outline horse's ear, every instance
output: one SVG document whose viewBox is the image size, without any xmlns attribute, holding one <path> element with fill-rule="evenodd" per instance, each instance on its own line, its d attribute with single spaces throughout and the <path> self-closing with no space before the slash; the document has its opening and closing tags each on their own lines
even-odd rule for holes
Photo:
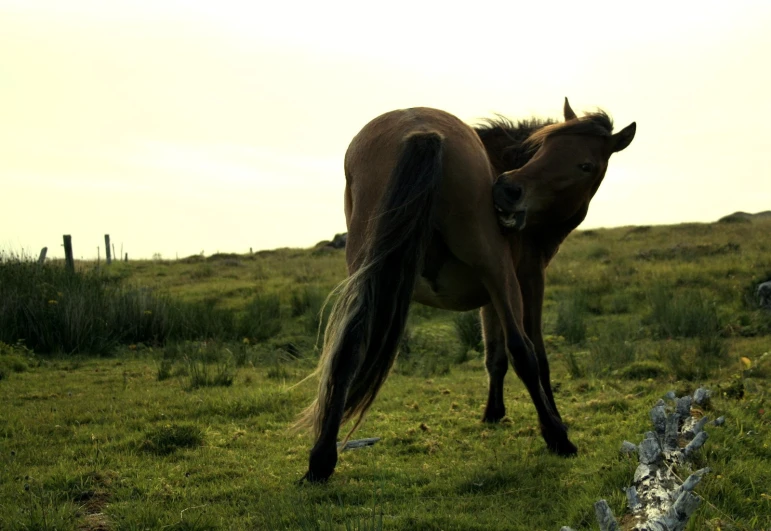
<svg viewBox="0 0 771 531">
<path fill-rule="evenodd" d="M 629 125 L 617 133 L 611 136 L 611 152 L 617 152 L 626 148 L 633 140 L 636 132 L 636 122 L 634 122 Z"/>
<path fill-rule="evenodd" d="M 567 97 L 565 97 L 564 104 L 563 112 L 565 121 L 568 121 L 573 119 L 577 119 L 577 117 L 575 113 L 570 106 L 569 102 Z"/>
</svg>

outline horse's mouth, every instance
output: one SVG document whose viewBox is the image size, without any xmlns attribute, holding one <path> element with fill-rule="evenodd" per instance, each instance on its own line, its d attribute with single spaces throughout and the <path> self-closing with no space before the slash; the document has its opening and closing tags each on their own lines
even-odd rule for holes
<svg viewBox="0 0 771 531">
<path fill-rule="evenodd" d="M 526 210 L 520 210 L 512 212 L 505 212 L 501 207 L 495 206 L 497 212 L 499 224 L 506 229 L 520 230 L 524 229 L 526 222 Z"/>
</svg>

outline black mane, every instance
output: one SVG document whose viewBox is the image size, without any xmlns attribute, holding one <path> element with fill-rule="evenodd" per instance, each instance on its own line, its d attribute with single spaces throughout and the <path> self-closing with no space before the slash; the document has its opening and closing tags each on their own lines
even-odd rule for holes
<svg viewBox="0 0 771 531">
<path fill-rule="evenodd" d="M 532 118 L 516 121 L 516 122 L 498 114 L 495 118 L 487 119 L 480 124 L 474 127 L 474 129 L 486 148 L 490 160 L 498 174 L 519 168 L 525 165 L 532 157 L 536 150 L 525 141 L 536 131 L 546 126 L 555 124 L 555 120 L 547 119 Z"/>
</svg>

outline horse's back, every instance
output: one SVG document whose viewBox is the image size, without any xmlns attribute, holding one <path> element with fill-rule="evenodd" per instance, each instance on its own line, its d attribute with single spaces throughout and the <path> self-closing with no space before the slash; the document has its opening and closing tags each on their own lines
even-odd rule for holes
<svg viewBox="0 0 771 531">
<path fill-rule="evenodd" d="M 495 177 L 484 147 L 476 132 L 468 125 L 454 115 L 441 110 L 423 107 L 390 111 L 377 117 L 364 126 L 351 142 L 345 156 L 346 193 L 345 210 L 349 232 L 366 232 L 366 227 L 358 227 L 369 222 L 388 186 L 391 173 L 398 161 L 405 139 L 412 135 L 422 133 L 436 133 L 443 139 L 443 170 L 438 213 L 440 226 L 451 209 L 456 214 L 462 214 L 463 204 L 472 205 L 484 197 L 485 204 L 489 203 L 490 187 Z"/>
<path fill-rule="evenodd" d="M 475 270 L 475 260 L 489 252 L 489 239 L 501 240 L 491 203 L 491 191 L 495 176 L 484 146 L 473 128 L 451 114 L 437 109 L 419 107 L 388 112 L 372 120 L 353 138 L 345 157 L 346 190 L 345 209 L 348 232 L 346 254 L 350 273 L 357 270 L 361 263 L 370 233 L 370 223 L 377 215 L 381 200 L 388 188 L 392 172 L 398 165 L 406 139 L 417 134 L 435 134 L 442 138 L 441 179 L 436 205 L 434 222 L 436 235 L 426 255 L 426 270 L 431 273 L 420 277 L 415 298 L 429 305 L 462 310 L 486 303 L 487 296 Z"/>
</svg>

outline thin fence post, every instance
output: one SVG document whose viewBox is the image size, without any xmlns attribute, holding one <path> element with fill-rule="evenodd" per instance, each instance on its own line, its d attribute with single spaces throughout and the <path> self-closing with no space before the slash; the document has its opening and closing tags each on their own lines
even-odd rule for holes
<svg viewBox="0 0 771 531">
<path fill-rule="evenodd" d="M 97 268 L 100 264 L 100 248 L 101 247 L 97 246 Z"/>
<path fill-rule="evenodd" d="M 47 251 L 47 247 L 43 247 L 40 252 L 40 254 L 38 260 L 38 264 L 42 264 L 41 265 L 45 262 L 46 258 Z"/>
<path fill-rule="evenodd" d="M 110 242 L 110 238 L 109 234 L 105 234 L 104 237 L 105 241 L 106 259 L 106 265 L 111 265 L 112 259 Z"/>
<path fill-rule="evenodd" d="M 64 235 L 63 237 L 65 256 L 65 268 L 69 273 L 74 273 L 74 262 L 71 235 Z"/>
<path fill-rule="evenodd" d="M 125 255 L 124 262 L 128 262 L 128 253 L 125 253 Z"/>
</svg>

